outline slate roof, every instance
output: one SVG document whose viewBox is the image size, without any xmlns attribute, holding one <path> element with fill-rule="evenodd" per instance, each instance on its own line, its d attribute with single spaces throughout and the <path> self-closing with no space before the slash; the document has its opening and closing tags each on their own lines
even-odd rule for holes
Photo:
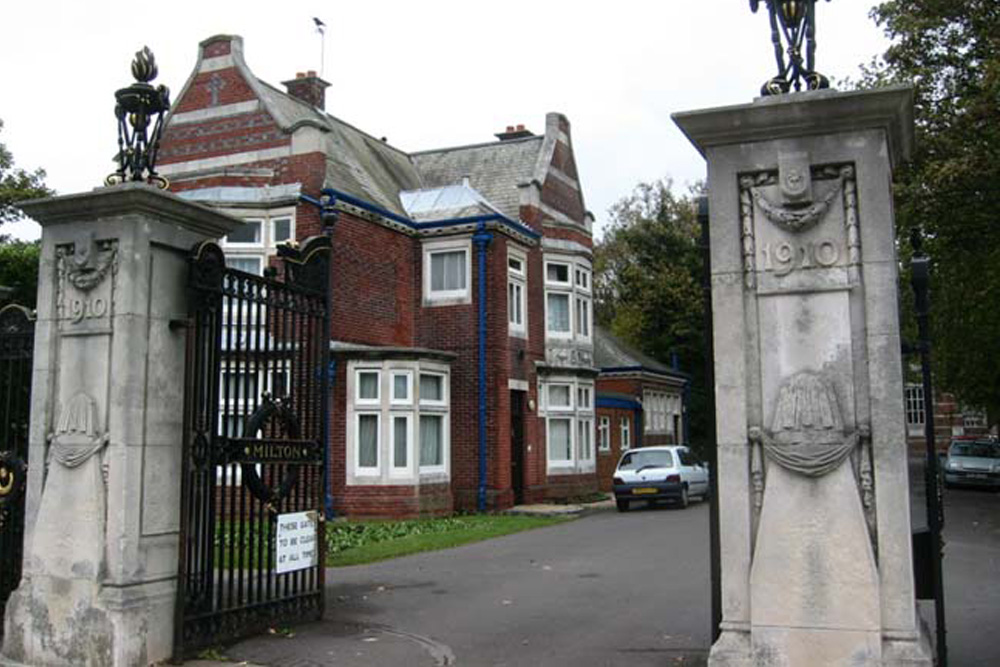
<svg viewBox="0 0 1000 667">
<path fill-rule="evenodd" d="M 469 176 L 469 185 L 511 220 L 519 220 L 520 196 L 518 190 L 520 184 L 531 182 L 534 177 L 545 136 L 532 136 L 524 138 L 473 145 L 417 152 L 412 154 L 412 159 L 424 182 L 424 187 L 438 187 L 462 182 L 463 177 Z"/>
<path fill-rule="evenodd" d="M 326 151 L 327 157 L 326 183 L 332 187 L 401 215 L 405 215 L 399 196 L 400 191 L 415 190 L 423 187 L 422 180 L 409 155 L 337 118 L 291 96 L 258 79 L 261 94 L 268 108 L 275 116 L 279 124 L 286 128 L 311 124 L 328 130 Z"/>
<path fill-rule="evenodd" d="M 594 365 L 602 370 L 620 368 L 633 368 L 640 367 L 644 370 L 677 378 L 686 381 L 687 376 L 652 358 L 630 347 L 602 327 L 594 326 Z"/>
<path fill-rule="evenodd" d="M 326 184 L 401 215 L 408 215 L 399 197 L 400 192 L 440 188 L 460 184 L 465 176 L 470 178 L 469 186 L 488 202 L 487 208 L 494 209 L 512 220 L 519 220 L 520 198 L 517 186 L 530 182 L 535 176 L 545 136 L 541 135 L 480 144 L 407 153 L 358 129 L 351 125 L 257 79 L 259 92 L 280 125 L 289 129 L 310 124 L 328 130 Z M 483 207 L 464 207 L 453 216 L 483 214 Z"/>
</svg>

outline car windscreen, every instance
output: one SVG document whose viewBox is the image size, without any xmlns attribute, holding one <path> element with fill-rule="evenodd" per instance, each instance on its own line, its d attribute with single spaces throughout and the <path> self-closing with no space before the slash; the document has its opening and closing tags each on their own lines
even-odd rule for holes
<svg viewBox="0 0 1000 667">
<path fill-rule="evenodd" d="M 673 457 L 670 451 L 663 450 L 649 451 L 638 450 L 626 454 L 619 465 L 619 470 L 637 470 L 641 468 L 658 467 L 673 467 Z"/>
<path fill-rule="evenodd" d="M 1000 444 L 992 442 L 957 442 L 952 444 L 949 452 L 949 456 L 964 457 L 983 458 L 1000 459 Z"/>
</svg>

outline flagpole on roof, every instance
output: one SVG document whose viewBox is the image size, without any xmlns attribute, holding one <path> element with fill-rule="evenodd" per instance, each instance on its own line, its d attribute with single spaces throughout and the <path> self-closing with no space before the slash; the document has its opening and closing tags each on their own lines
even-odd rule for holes
<svg viewBox="0 0 1000 667">
<path fill-rule="evenodd" d="M 313 19 L 316 29 L 320 36 L 321 46 L 321 61 L 319 71 L 320 78 L 322 78 L 324 74 L 325 56 L 325 28 L 326 24 L 320 19 L 314 16 Z"/>
</svg>

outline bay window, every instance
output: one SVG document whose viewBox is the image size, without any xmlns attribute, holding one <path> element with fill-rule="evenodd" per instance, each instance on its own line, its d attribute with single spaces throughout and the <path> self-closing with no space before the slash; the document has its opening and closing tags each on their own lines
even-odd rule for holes
<svg viewBox="0 0 1000 667">
<path fill-rule="evenodd" d="M 545 255 L 546 333 L 548 338 L 571 340 L 589 343 L 592 336 L 592 313 L 591 270 L 589 260 L 577 257 L 564 257 L 553 255 Z"/>
<path fill-rule="evenodd" d="M 590 379 L 568 378 L 550 378 L 540 383 L 539 394 L 541 398 L 540 415 L 545 418 L 547 446 L 547 469 L 550 474 L 576 474 L 593 471 L 595 467 L 593 383 Z"/>
<path fill-rule="evenodd" d="M 420 481 L 447 481 L 450 474 L 449 448 L 450 408 L 448 366 L 436 362 L 420 360 L 355 361 L 348 364 L 348 453 L 347 481 L 348 485 L 414 484 Z"/>
</svg>

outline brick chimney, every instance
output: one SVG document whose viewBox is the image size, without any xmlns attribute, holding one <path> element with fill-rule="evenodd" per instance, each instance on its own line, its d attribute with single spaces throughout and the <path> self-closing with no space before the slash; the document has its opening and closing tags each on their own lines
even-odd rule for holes
<svg viewBox="0 0 1000 667">
<path fill-rule="evenodd" d="M 505 131 L 494 134 L 500 141 L 505 141 L 534 136 L 534 135 L 531 131 L 526 129 L 524 124 L 519 124 L 515 126 L 513 125 L 507 126 Z"/>
<path fill-rule="evenodd" d="M 283 82 L 289 95 L 321 110 L 325 110 L 325 90 L 330 84 L 317 76 L 316 71 L 310 70 L 306 73 L 299 72 L 294 79 Z"/>
</svg>

